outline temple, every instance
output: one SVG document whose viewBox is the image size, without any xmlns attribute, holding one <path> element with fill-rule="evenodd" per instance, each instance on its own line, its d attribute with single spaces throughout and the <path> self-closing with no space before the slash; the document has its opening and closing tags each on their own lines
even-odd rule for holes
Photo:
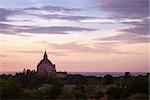
<svg viewBox="0 0 150 100">
<path fill-rule="evenodd" d="M 37 66 L 37 73 L 41 74 L 45 74 L 56 73 L 55 64 L 51 64 L 53 63 L 49 60 L 45 49 L 45 52 L 43 58 L 39 63 Z"/>
</svg>

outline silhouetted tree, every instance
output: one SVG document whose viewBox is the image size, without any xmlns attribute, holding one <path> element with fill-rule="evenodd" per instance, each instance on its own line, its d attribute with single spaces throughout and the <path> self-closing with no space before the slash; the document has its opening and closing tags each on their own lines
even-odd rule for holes
<svg viewBox="0 0 150 100">
<path fill-rule="evenodd" d="M 125 72 L 124 78 L 125 77 L 126 78 L 130 78 L 131 77 L 131 73 L 129 72 Z"/>
<path fill-rule="evenodd" d="M 108 85 L 106 84 L 112 84 L 113 82 L 113 76 L 111 75 L 105 75 L 104 78 L 104 84 Z"/>
<path fill-rule="evenodd" d="M 18 83 L 13 80 L 0 80 L 0 97 L 3 99 L 10 99 L 17 98 L 21 97 L 22 92 L 22 88 L 21 87 Z"/>
<path fill-rule="evenodd" d="M 107 94 L 107 98 L 108 100 L 111 99 L 115 99 L 113 100 L 117 99 L 121 99 L 122 98 L 122 94 L 123 92 L 122 88 L 116 87 L 112 87 L 108 89 L 106 93 Z"/>
</svg>

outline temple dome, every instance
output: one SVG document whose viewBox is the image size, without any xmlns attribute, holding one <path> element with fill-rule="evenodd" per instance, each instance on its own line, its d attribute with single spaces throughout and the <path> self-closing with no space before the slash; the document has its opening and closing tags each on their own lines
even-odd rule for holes
<svg viewBox="0 0 150 100">
<path fill-rule="evenodd" d="M 51 64 L 53 63 L 48 59 L 48 57 L 45 49 L 45 52 L 43 58 L 39 63 L 37 66 L 37 72 L 41 74 L 55 73 L 56 73 L 55 64 Z"/>
</svg>

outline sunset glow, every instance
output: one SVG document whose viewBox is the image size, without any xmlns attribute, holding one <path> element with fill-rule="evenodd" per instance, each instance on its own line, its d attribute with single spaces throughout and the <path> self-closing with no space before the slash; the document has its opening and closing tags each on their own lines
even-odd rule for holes
<svg viewBox="0 0 150 100">
<path fill-rule="evenodd" d="M 149 5 L 149 0 L 1 0 L 0 5 L 0 71 L 23 71 L 24 68 L 29 69 L 36 69 L 36 67 L 39 62 L 43 57 L 44 51 L 46 47 L 48 57 L 52 62 L 56 64 L 56 68 L 58 71 L 81 72 L 124 72 L 128 71 L 135 72 L 149 72 L 149 57 L 150 55 L 148 51 L 150 47 L 149 39 L 150 39 L 149 31 L 148 27 L 149 21 L 148 13 Z"/>
</svg>

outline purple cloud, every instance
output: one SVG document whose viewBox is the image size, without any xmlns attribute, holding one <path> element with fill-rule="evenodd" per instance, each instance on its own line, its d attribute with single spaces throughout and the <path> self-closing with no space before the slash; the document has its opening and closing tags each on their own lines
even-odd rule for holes
<svg viewBox="0 0 150 100">
<path fill-rule="evenodd" d="M 111 13 L 113 14 L 111 15 L 115 18 L 143 18 L 148 17 L 149 9 L 149 0 L 112 0 L 114 1 L 108 0 L 94 0 L 100 3 L 102 3 L 105 5 L 97 7 L 98 9 L 99 7 L 102 11 L 102 9 Z"/>
<path fill-rule="evenodd" d="M 56 19 L 71 20 L 76 20 L 74 21 L 78 20 L 82 20 L 86 19 L 97 18 L 97 17 L 86 16 L 80 15 L 68 15 L 70 14 L 66 15 L 66 13 L 72 13 L 73 14 L 75 12 L 83 10 L 84 9 L 72 8 L 68 8 L 60 7 L 48 6 L 44 6 L 42 7 L 38 7 L 40 8 L 35 7 L 31 7 L 23 9 L 23 10 L 27 11 L 25 10 L 36 10 L 41 11 L 45 10 L 43 11 L 54 12 L 59 12 L 59 11 L 63 14 L 35 14 L 29 13 L 27 14 L 31 15 L 44 18 L 49 19 Z"/>
<path fill-rule="evenodd" d="M 79 11 L 83 9 L 73 8 L 66 8 L 62 7 L 48 6 L 44 6 L 42 7 L 38 7 L 40 8 L 36 7 L 20 8 L 12 9 L 0 8 L 0 17 L 1 15 L 0 20 L 1 22 L 12 21 L 16 21 L 14 20 L 8 20 L 7 18 L 14 15 L 21 15 L 19 14 L 31 15 L 39 17 L 41 17 L 49 19 L 58 19 L 73 20 L 78 20 L 80 19 L 91 18 L 87 16 L 79 16 L 67 15 L 61 14 L 63 15 L 53 14 L 49 15 L 37 14 L 32 14 L 32 12 L 30 13 L 26 11 L 31 10 L 37 10 L 42 11 L 55 12 L 59 12 L 59 11 L 63 13 L 73 13 L 75 11 Z"/>
<path fill-rule="evenodd" d="M 33 35 L 27 35 L 19 34 L 17 30 L 17 29 L 22 28 L 20 26 L 12 25 L 0 23 L 0 34 L 11 35 L 24 36 L 26 37 L 30 36 L 31 37 Z"/>
<path fill-rule="evenodd" d="M 20 14 L 24 13 L 20 10 L 14 9 L 8 9 L 0 8 L 0 22 L 8 21 L 7 18 L 8 17 L 14 15 Z"/>
<path fill-rule="evenodd" d="M 75 32 L 90 31 L 96 31 L 96 29 L 90 28 L 81 27 L 65 26 L 58 26 L 44 27 L 36 26 L 38 27 L 32 26 L 23 26 L 8 24 L 0 23 L 0 34 L 19 35 L 17 36 L 31 36 L 33 35 L 29 35 L 21 34 L 22 33 L 40 34 L 67 34 L 71 32 Z M 90 18 L 92 17 L 84 16 L 80 16 L 66 15 L 62 14 L 62 15 L 55 14 L 49 15 L 38 14 L 34 14 L 26 12 L 26 10 L 40 10 L 57 11 L 66 11 L 70 12 L 73 11 L 77 11 L 81 9 L 73 8 L 66 8 L 60 7 L 48 6 L 44 6 L 39 8 L 33 7 L 26 8 L 20 9 L 22 8 L 12 9 L 0 8 L 0 15 L 3 17 L 0 17 L 0 22 L 8 22 L 13 21 L 15 22 L 16 20 L 11 19 L 8 20 L 7 18 L 12 16 L 13 15 L 23 14 L 28 15 L 32 15 L 38 17 L 40 17 L 48 19 L 56 19 L 73 20 L 78 20 Z M 26 20 L 21 20 L 24 21 L 28 21 Z"/>
<path fill-rule="evenodd" d="M 22 9 L 25 11 L 28 10 L 37 10 L 41 11 L 56 12 L 71 13 L 72 13 L 83 10 L 84 9 L 74 8 L 68 8 L 56 6 L 44 6 L 40 7 L 31 7 Z M 83 16 L 77 15 L 79 16 L 72 15 L 68 15 L 60 14 L 62 15 L 58 14 L 49 14 L 45 15 L 41 14 L 31 14 L 33 13 L 30 14 L 28 15 L 32 15 L 48 19 L 57 19 L 72 20 L 79 20 L 88 18 L 92 18 L 87 16 Z"/>
<path fill-rule="evenodd" d="M 76 15 L 63 15 L 55 14 L 43 15 L 33 14 L 33 15 L 44 18 L 49 19 L 58 19 L 67 20 L 71 20 L 75 21 L 80 20 L 90 19 L 97 18 L 95 17 L 84 16 Z"/>
<path fill-rule="evenodd" d="M 145 20 L 141 22 L 137 22 L 131 23 L 133 22 L 123 23 L 125 24 L 135 26 L 130 28 L 119 30 L 121 31 L 129 33 L 133 34 L 131 33 L 135 33 L 139 35 L 148 35 L 149 33 L 149 22 L 146 18 Z"/>
<path fill-rule="evenodd" d="M 56 12 L 60 11 L 67 12 L 79 11 L 83 9 L 75 8 L 68 8 L 57 6 L 50 6 L 49 4 L 49 6 L 35 7 L 24 8 L 24 10 L 43 10 L 51 12 Z"/>
<path fill-rule="evenodd" d="M 69 34 L 69 32 L 75 32 L 90 31 L 96 31 L 96 29 L 88 28 L 77 27 L 61 26 L 56 26 L 46 27 L 42 27 L 26 26 L 20 26 L 14 25 L 4 24 L 0 23 L 0 33 L 3 34 L 16 35 L 25 36 L 27 35 L 25 35 L 20 34 L 24 32 L 24 33 L 39 34 Z"/>
<path fill-rule="evenodd" d="M 106 37 L 97 39 L 95 40 L 104 41 L 108 41 L 106 42 L 112 41 L 121 42 L 123 44 L 128 44 L 131 43 L 129 44 L 133 43 L 135 44 L 136 43 L 149 43 L 150 42 L 150 38 L 148 37 L 141 36 L 136 34 L 132 34 L 128 33 L 128 35 L 126 32 L 125 34 L 121 34 L 114 36 Z"/>
<path fill-rule="evenodd" d="M 121 37 L 121 38 L 126 40 L 126 39 L 122 37 L 124 36 L 124 37 L 128 36 L 129 39 L 128 40 L 131 40 L 130 35 L 131 37 L 130 33 L 131 34 L 135 35 L 136 39 L 133 37 L 133 41 L 135 39 L 136 41 L 138 40 L 142 42 L 147 41 L 147 37 L 146 39 L 143 39 L 143 37 L 137 36 L 134 34 L 141 35 L 145 35 L 145 36 L 149 34 L 149 22 L 147 18 L 149 15 L 149 0 L 93 0 L 99 3 L 102 3 L 102 6 L 95 7 L 101 10 L 103 10 L 111 14 L 110 18 L 113 18 L 118 20 L 119 19 L 120 21 L 124 19 L 131 19 L 129 20 L 136 19 L 141 19 L 144 21 L 138 22 L 119 22 L 121 23 L 129 26 L 129 28 L 125 29 L 119 30 L 120 31 L 126 32 L 126 35 L 125 35 L 120 35 L 114 38 L 120 39 L 117 37 Z M 130 27 L 131 25 L 133 27 Z"/>
<path fill-rule="evenodd" d="M 25 32 L 34 33 L 50 33 L 48 34 L 53 33 L 55 33 L 58 34 L 56 33 L 61 34 L 67 34 L 67 32 L 72 31 L 70 32 L 79 31 L 96 31 L 96 29 L 87 28 L 77 27 L 73 27 L 69 26 L 71 27 L 67 26 L 52 26 L 50 27 L 32 27 L 28 29 L 21 29 L 20 32 L 24 32 L 25 30 Z"/>
</svg>

